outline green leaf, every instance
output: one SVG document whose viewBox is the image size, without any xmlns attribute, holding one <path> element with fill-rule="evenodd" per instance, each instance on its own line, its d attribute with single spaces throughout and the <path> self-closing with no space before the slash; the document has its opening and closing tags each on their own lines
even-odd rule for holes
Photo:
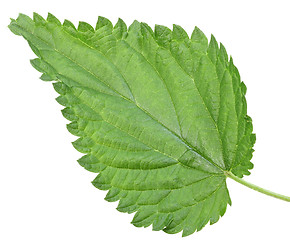
<svg viewBox="0 0 290 240">
<path fill-rule="evenodd" d="M 9 26 L 12 32 L 25 38 L 38 58 L 31 61 L 32 65 L 43 74 L 41 78 L 46 81 L 55 81 L 54 88 L 61 95 L 56 99 L 64 107 L 62 114 L 71 122 L 67 127 L 72 134 L 81 137 L 72 144 L 78 151 L 87 154 L 77 161 L 87 170 L 98 173 L 92 184 L 101 190 L 108 190 L 106 201 L 119 201 L 117 209 L 122 212 L 135 213 L 132 223 L 138 227 L 153 226 L 153 230 L 162 230 L 168 233 L 177 233 L 183 230 L 183 237 L 201 229 L 209 222 L 213 224 L 225 213 L 227 205 L 231 203 L 226 183 L 226 177 L 229 173 L 238 177 L 250 174 L 248 170 L 254 167 L 251 161 L 255 137 L 252 133 L 252 120 L 247 114 L 245 95 L 246 87 L 240 80 L 240 74 L 223 46 L 218 44 L 213 36 L 209 44 L 205 35 L 196 27 L 190 38 L 180 26 L 174 24 L 173 31 L 157 24 L 154 31 L 146 24 L 135 21 L 128 28 L 120 18 L 115 26 L 106 18 L 100 16 L 95 29 L 85 22 L 80 22 L 77 30 L 67 19 L 62 26 L 53 15 L 49 14 L 47 21 L 36 13 L 33 20 L 21 13 L 16 20 L 12 20 Z"/>
</svg>

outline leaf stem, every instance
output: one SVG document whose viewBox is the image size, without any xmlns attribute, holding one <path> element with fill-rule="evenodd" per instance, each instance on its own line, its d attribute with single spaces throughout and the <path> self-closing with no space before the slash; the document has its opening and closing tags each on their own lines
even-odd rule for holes
<svg viewBox="0 0 290 240">
<path fill-rule="evenodd" d="M 236 176 L 230 172 L 225 172 L 225 175 L 230 178 L 241 184 L 250 188 L 254 190 L 272 197 L 289 202 L 290 202 L 290 197 L 288 196 L 287 196 L 273 192 L 269 190 L 265 189 L 253 184 L 246 181 L 241 178 L 240 178 Z"/>
</svg>

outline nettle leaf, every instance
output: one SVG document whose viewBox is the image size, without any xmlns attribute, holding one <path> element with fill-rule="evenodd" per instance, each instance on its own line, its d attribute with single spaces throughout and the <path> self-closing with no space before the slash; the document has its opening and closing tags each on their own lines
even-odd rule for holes
<svg viewBox="0 0 290 240">
<path fill-rule="evenodd" d="M 196 27 L 190 37 L 179 25 L 174 25 L 173 30 L 163 26 L 156 25 L 154 32 L 147 24 L 134 21 L 128 28 L 120 18 L 115 26 L 106 18 L 100 17 L 95 28 L 84 22 L 80 22 L 78 28 L 66 19 L 62 25 L 51 13 L 46 20 L 36 13 L 32 19 L 21 13 L 16 20 L 12 20 L 9 27 L 12 32 L 25 38 L 38 58 L 31 61 L 35 69 L 43 73 L 41 79 L 54 82 L 54 88 L 60 95 L 57 100 L 64 108 L 62 112 L 64 117 L 72 122 L 66 127 L 73 134 L 79 137 L 72 145 L 79 151 L 85 154 L 78 162 L 87 170 L 98 173 L 92 184 L 102 190 L 108 190 L 106 201 L 119 201 L 117 209 L 122 212 L 135 213 L 132 223 L 139 228 L 153 225 L 153 230 L 162 230 L 168 233 L 177 233 L 183 231 L 184 237 L 202 229 L 209 221 L 212 225 L 225 213 L 227 206 L 231 202 L 226 183 L 227 172 L 239 177 L 250 174 L 248 170 L 254 167 L 251 161 L 255 139 L 251 119 L 247 114 L 245 95 L 246 89 L 234 64 L 232 58 L 228 59 L 227 51 L 212 36 L 209 43 L 205 35 Z"/>
</svg>

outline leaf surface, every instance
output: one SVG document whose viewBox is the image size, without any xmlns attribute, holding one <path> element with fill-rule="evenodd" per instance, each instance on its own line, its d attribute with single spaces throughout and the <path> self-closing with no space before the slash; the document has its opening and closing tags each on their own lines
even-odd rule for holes
<svg viewBox="0 0 290 240">
<path fill-rule="evenodd" d="M 153 225 L 153 230 L 162 230 L 168 233 L 175 233 L 183 231 L 183 237 L 201 229 L 209 222 L 213 224 L 225 213 L 227 205 L 231 203 L 226 183 L 225 172 L 231 172 L 237 176 L 249 175 L 249 171 L 253 166 L 250 161 L 256 136 L 252 134 L 252 120 L 247 114 L 245 95 L 246 87 L 240 80 L 238 71 L 222 44 L 219 46 L 213 35 L 209 43 L 205 35 L 196 27 L 190 37 L 180 26 L 174 25 L 173 30 L 156 24 L 154 31 L 146 24 L 135 21 L 128 27 L 120 18 L 114 26 L 107 18 L 100 17 L 95 28 L 84 22 L 80 22 L 77 28 L 67 19 L 62 25 L 51 13 L 46 19 L 35 13 L 33 19 L 22 14 L 8 26 L 12 32 L 25 38 L 38 58 L 31 61 L 34 68 L 43 73 L 40 79 L 53 82 L 54 88 L 60 95 L 56 100 L 65 107 L 61 113 L 72 122 L 67 125 L 68 130 L 79 138 L 72 145 L 85 155 L 77 161 L 87 170 L 98 173 L 97 177 L 93 180 L 93 185 L 102 190 L 108 190 L 106 201 L 119 201 L 117 209 L 122 212 L 135 213 L 132 223 L 139 228 Z"/>
</svg>

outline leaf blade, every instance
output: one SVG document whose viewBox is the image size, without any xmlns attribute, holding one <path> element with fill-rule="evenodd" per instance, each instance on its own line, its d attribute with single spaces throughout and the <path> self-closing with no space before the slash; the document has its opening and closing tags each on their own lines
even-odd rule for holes
<svg viewBox="0 0 290 240">
<path fill-rule="evenodd" d="M 105 18 L 100 17 L 95 30 L 88 23 L 81 22 L 77 31 L 66 19 L 63 25 L 51 14 L 47 22 L 36 13 L 34 21 L 24 15 L 20 15 L 17 20 L 13 20 L 9 26 L 12 32 L 25 38 L 39 58 L 31 63 L 44 74 L 43 79 L 59 81 L 54 85 L 60 96 L 57 101 L 66 107 L 63 111 L 64 116 L 73 122 L 67 126 L 69 131 L 80 138 L 73 143 L 75 148 L 86 155 L 79 160 L 80 165 L 90 171 L 99 173 L 93 183 L 98 189 L 109 190 L 106 201 L 120 201 L 117 210 L 130 213 L 137 212 L 132 222 L 137 227 L 153 225 L 153 230 L 163 230 L 169 233 L 183 232 L 184 237 L 203 228 L 207 222 L 214 223 L 224 214 L 227 205 L 231 203 L 225 180 L 224 170 L 231 171 L 238 176 L 249 174 L 248 169 L 253 168 L 250 162 L 254 140 L 251 119 L 246 115 L 245 88 L 231 58 L 228 63 L 228 56 L 222 44 L 219 49 L 213 37 L 209 45 L 205 36 L 197 27 L 189 40 L 186 33 L 180 26 L 174 25 L 173 32 L 164 26 L 156 26 L 154 33 L 148 25 L 135 21 L 128 29 L 123 21 L 119 20 L 115 27 Z"/>
</svg>

